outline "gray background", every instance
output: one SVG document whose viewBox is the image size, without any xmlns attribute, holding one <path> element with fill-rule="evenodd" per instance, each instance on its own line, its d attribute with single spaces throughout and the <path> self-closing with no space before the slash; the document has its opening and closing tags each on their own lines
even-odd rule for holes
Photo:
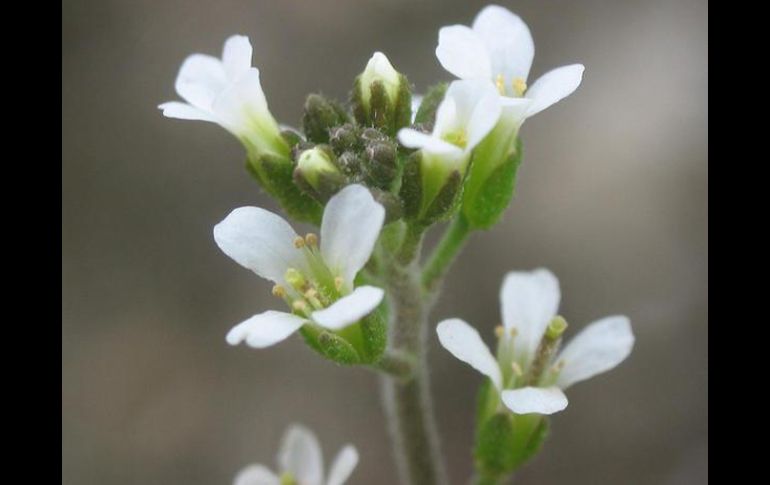
<svg viewBox="0 0 770 485">
<path fill-rule="evenodd" d="M 263 197 L 243 169 L 243 149 L 224 131 L 208 124 L 163 119 L 155 105 L 176 98 L 172 87 L 180 62 L 191 52 L 219 53 L 224 39 L 234 32 L 250 36 L 272 112 L 283 122 L 297 125 L 305 93 L 317 91 L 342 98 L 372 52 L 381 49 L 419 89 L 448 78 L 433 56 L 439 26 L 470 22 L 483 3 L 460 1 L 353 0 L 249 2 L 245 1 L 65 0 L 63 4 L 63 287 L 62 370 L 63 484 L 227 484 L 241 466 L 257 460 L 272 466 L 277 443 L 288 422 L 299 420 L 318 431 L 328 460 L 346 440 L 357 444 L 362 460 L 350 483 L 392 484 L 395 479 L 374 376 L 363 369 L 339 369 L 307 350 L 298 337 L 265 351 L 227 347 L 223 337 L 232 324 L 265 308 L 279 308 L 269 295 L 269 285 L 227 259 L 215 246 L 210 229 L 232 208 L 243 205 L 275 206 Z M 553 418 L 553 433 L 543 453 L 519 475 L 519 484 L 698 484 L 707 482 L 707 4 L 704 0 L 562 1 L 531 0 L 505 3 L 527 21 L 537 43 L 533 79 L 552 67 L 582 61 L 588 68 L 578 93 L 527 122 L 523 130 L 526 153 L 517 198 L 498 228 L 475 236 L 454 271 L 432 320 L 457 315 L 477 325 L 490 340 L 499 317 L 497 290 L 506 270 L 548 266 L 561 278 L 564 313 L 575 331 L 596 318 L 615 313 L 629 314 L 638 340 L 631 358 L 615 371 L 571 389 L 569 409 Z M 464 483 L 471 470 L 472 406 L 480 375 L 439 349 L 434 339 L 431 357 L 441 432 L 454 483 Z"/>
</svg>

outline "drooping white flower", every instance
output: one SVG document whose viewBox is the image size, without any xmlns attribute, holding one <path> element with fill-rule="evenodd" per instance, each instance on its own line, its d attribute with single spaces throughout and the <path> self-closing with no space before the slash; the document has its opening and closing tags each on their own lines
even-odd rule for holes
<svg viewBox="0 0 770 485">
<path fill-rule="evenodd" d="M 354 287 L 354 278 L 369 259 L 383 224 L 385 213 L 384 208 L 375 201 L 367 189 L 360 185 L 349 185 L 330 199 L 324 211 L 319 237 L 313 234 L 301 238 L 282 217 L 257 207 L 242 207 L 234 210 L 214 228 L 215 241 L 222 251 L 244 267 L 275 283 L 273 294 L 286 300 L 293 312 L 268 311 L 255 315 L 234 327 L 227 335 L 227 340 L 232 346 L 244 341 L 251 347 L 263 348 L 283 340 L 307 323 L 313 323 L 331 330 L 338 330 L 356 322 L 373 311 L 383 299 L 384 293 L 382 289 L 370 286 Z"/>
<path fill-rule="evenodd" d="M 563 410 L 567 405 L 567 399 L 562 391 L 573 384 L 614 368 L 630 354 L 634 341 L 629 320 L 626 316 L 610 316 L 591 323 L 568 343 L 559 354 L 555 353 L 561 333 L 566 327 L 564 320 L 557 316 L 560 294 L 559 283 L 555 276 L 545 268 L 529 272 L 510 272 L 505 278 L 501 291 L 501 299 L 503 326 L 497 329 L 498 341 L 497 356 L 493 355 L 476 330 L 467 323 L 459 319 L 443 320 L 436 329 L 442 346 L 455 356 L 488 377 L 499 392 L 503 404 L 516 414 L 550 414 Z"/>
<path fill-rule="evenodd" d="M 199 120 L 217 123 L 237 137 L 250 149 L 260 153 L 287 154 L 288 149 L 280 134 L 280 128 L 270 112 L 261 86 L 259 69 L 251 66 L 252 47 L 247 36 L 233 35 L 225 43 L 221 60 L 205 54 L 192 54 L 183 62 L 176 80 L 175 90 L 187 103 L 172 101 L 158 105 L 166 117 L 191 120 Z"/>
<path fill-rule="evenodd" d="M 487 82 L 477 80 L 452 82 L 447 90 L 443 100 L 437 108 L 434 126 L 431 135 L 409 128 L 403 128 L 398 133 L 398 138 L 401 144 L 407 147 L 421 150 L 425 200 L 430 201 L 439 190 L 449 174 L 456 170 L 463 174 L 469 160 L 471 152 L 494 127 L 498 120 L 501 110 L 499 98 L 494 88 Z"/>
<path fill-rule="evenodd" d="M 234 485 L 343 485 L 351 475 L 359 460 L 359 456 L 355 447 L 349 444 L 344 446 L 337 454 L 332 464 L 328 477 L 324 478 L 324 469 L 322 451 L 317 438 L 312 431 L 298 424 L 292 424 L 285 434 L 278 455 L 278 475 L 262 464 L 253 464 L 246 467 L 239 472 L 234 481 Z"/>
<path fill-rule="evenodd" d="M 520 124 L 527 118 L 543 110 L 572 93 L 581 83 L 584 68 L 583 64 L 574 64 L 557 68 L 545 74 L 528 87 L 527 81 L 534 56 L 534 42 L 527 26 L 520 17 L 500 6 L 490 5 L 481 10 L 470 27 L 459 24 L 440 28 L 436 57 L 445 69 L 461 79 L 483 79 L 491 81 L 498 89 L 504 107 L 503 116 L 516 118 Z"/>
</svg>

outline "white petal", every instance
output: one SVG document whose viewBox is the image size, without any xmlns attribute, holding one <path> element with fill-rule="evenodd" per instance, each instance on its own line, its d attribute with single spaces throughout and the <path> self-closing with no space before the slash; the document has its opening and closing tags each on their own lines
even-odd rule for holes
<svg viewBox="0 0 770 485">
<path fill-rule="evenodd" d="M 313 432 L 303 426 L 295 424 L 289 428 L 284 436 L 278 456 L 278 462 L 282 471 L 291 473 L 297 482 L 303 485 L 323 485 L 323 465 L 321 449 L 318 441 Z"/>
<path fill-rule="evenodd" d="M 507 407 L 516 414 L 529 414 L 533 413 L 546 415 L 555 413 L 566 408 L 568 403 L 567 399 L 562 390 L 557 387 L 542 388 L 528 387 L 518 389 L 502 391 L 501 396 L 502 400 Z"/>
<path fill-rule="evenodd" d="M 247 72 L 251 66 L 252 52 L 252 47 L 248 37 L 240 35 L 232 35 L 224 44 L 222 60 L 227 77 L 232 81 L 234 81 Z"/>
<path fill-rule="evenodd" d="M 466 150 L 470 151 L 494 128 L 501 114 L 501 106 L 500 97 L 496 90 L 490 82 L 486 81 L 481 85 L 477 87 L 478 93 L 475 95 L 478 96 L 468 123 L 467 134 L 467 143 Z"/>
<path fill-rule="evenodd" d="M 295 248 L 294 243 L 297 234 L 285 220 L 279 216 L 263 209 L 255 207 L 242 207 L 234 210 L 222 221 L 214 227 L 214 237 L 217 244 L 223 252 L 241 265 L 253 271 L 261 277 L 283 284 L 286 271 L 289 267 L 304 271 L 306 263 L 301 251 Z"/>
<path fill-rule="evenodd" d="M 410 148 L 422 149 L 430 153 L 439 155 L 443 154 L 457 156 L 461 156 L 464 150 L 437 137 L 420 132 L 410 128 L 404 128 L 398 131 L 398 139 L 403 146 Z"/>
<path fill-rule="evenodd" d="M 163 115 L 170 118 L 189 120 L 199 120 L 212 122 L 216 122 L 216 119 L 210 114 L 192 106 L 186 103 L 173 101 L 164 103 L 158 106 L 159 109 L 163 110 Z"/>
<path fill-rule="evenodd" d="M 495 358 L 481 338 L 477 330 L 461 319 L 448 319 L 439 323 L 436 329 L 441 345 L 458 359 L 468 364 L 486 376 L 490 378 L 497 388 L 501 390 L 502 378 L 500 368 Z"/>
<path fill-rule="evenodd" d="M 231 345 L 237 345 L 245 340 L 250 347 L 257 348 L 265 348 L 284 340 L 301 327 L 307 320 L 292 314 L 278 311 L 268 311 L 255 315 L 234 327 L 227 333 L 226 340 Z"/>
<path fill-rule="evenodd" d="M 266 99 L 260 83 L 259 69 L 252 67 L 242 74 L 238 80 L 230 85 L 217 97 L 212 106 L 212 111 L 229 129 L 237 134 L 250 134 L 255 128 L 253 123 L 257 123 L 277 134 L 279 131 L 277 123 L 269 112 Z"/>
<path fill-rule="evenodd" d="M 382 289 L 370 286 L 360 286 L 350 294 L 338 300 L 326 309 L 318 311 L 312 313 L 311 317 L 313 321 L 326 328 L 333 330 L 338 330 L 356 322 L 373 311 L 381 302 L 384 296 L 384 292 Z"/>
<path fill-rule="evenodd" d="M 443 100 L 439 105 L 436 112 L 432 136 L 436 137 L 440 137 L 447 132 L 454 131 L 461 129 L 465 129 L 467 118 L 463 120 L 458 117 L 458 110 L 457 101 L 455 98 L 458 88 L 458 83 L 463 81 L 455 81 L 450 84 Z"/>
<path fill-rule="evenodd" d="M 351 445 L 347 445 L 342 448 L 333 461 L 326 485 L 343 485 L 345 481 L 349 478 L 356 466 L 359 460 L 359 454 L 355 447 Z"/>
<path fill-rule="evenodd" d="M 570 341 L 561 353 L 556 361 L 564 360 L 564 365 L 556 385 L 564 389 L 577 382 L 584 380 L 611 369 L 618 365 L 630 354 L 635 340 L 631 328 L 629 319 L 624 316 L 610 316 L 597 321 L 589 325 Z"/>
<path fill-rule="evenodd" d="M 538 269 L 531 272 L 511 272 L 506 275 L 500 294 L 502 309 L 502 316 L 505 327 L 509 329 L 515 326 L 517 334 L 513 341 L 515 357 L 524 359 L 526 364 L 531 360 L 548 324 L 557 313 L 560 299 L 560 292 L 558 280 L 548 269 Z"/>
<path fill-rule="evenodd" d="M 334 274 L 342 276 L 349 291 L 352 287 L 354 277 L 370 258 L 384 221 L 385 211 L 381 204 L 377 203 L 366 188 L 356 183 L 346 187 L 329 200 L 324 210 L 321 227 L 320 250 L 325 261 Z"/>
<path fill-rule="evenodd" d="M 532 104 L 529 108 L 527 116 L 531 116 L 545 109 L 574 92 L 581 83 L 584 70 L 584 66 L 580 63 L 557 68 L 541 76 L 527 91 L 525 96 L 532 100 Z"/>
<path fill-rule="evenodd" d="M 461 79 L 476 79 L 480 78 L 491 79 L 492 75 L 490 60 L 486 47 L 479 35 L 466 26 L 456 25 L 441 28 L 439 32 L 439 43 L 436 49 L 436 55 L 443 68 Z"/>
<path fill-rule="evenodd" d="M 492 66 L 492 77 L 501 73 L 510 83 L 514 78 L 520 77 L 526 80 L 534 57 L 534 43 L 530 32 L 527 26 L 520 17 L 500 6 L 490 5 L 481 10 L 475 19 L 473 25 L 473 30 L 482 39 L 489 52 Z"/>
<path fill-rule="evenodd" d="M 271 471 L 266 466 L 255 464 L 246 467 L 239 472 L 234 480 L 233 485 L 280 485 L 280 479 Z"/>
<path fill-rule="evenodd" d="M 175 87 L 178 94 L 192 105 L 205 111 L 210 111 L 215 98 L 224 90 L 227 84 L 224 68 L 221 61 L 211 56 L 200 54 L 192 54 L 183 62 L 176 80 Z"/>
<path fill-rule="evenodd" d="M 412 110 L 411 122 L 413 123 L 423 100 L 424 96 L 417 94 L 413 93 L 411 99 L 411 112 Z"/>
</svg>

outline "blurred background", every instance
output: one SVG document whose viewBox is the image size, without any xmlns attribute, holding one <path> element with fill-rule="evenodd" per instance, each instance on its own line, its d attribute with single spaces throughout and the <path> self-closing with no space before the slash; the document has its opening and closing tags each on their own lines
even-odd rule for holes
<svg viewBox="0 0 770 485">
<path fill-rule="evenodd" d="M 182 60 L 193 51 L 219 55 L 224 39 L 235 32 L 250 36 L 272 113 L 282 122 L 298 125 L 305 94 L 317 91 L 343 99 L 372 52 L 381 49 L 419 90 L 448 78 L 433 55 L 440 26 L 470 22 L 484 3 L 465 1 L 363 0 L 301 1 L 63 0 L 62 483 L 67 484 L 227 484 L 241 467 L 253 461 L 272 465 L 280 437 L 288 423 L 298 420 L 317 431 L 328 461 L 346 441 L 357 444 L 362 459 L 350 483 L 393 484 L 396 479 L 378 396 L 378 378 L 364 369 L 340 369 L 306 349 L 298 337 L 264 351 L 226 346 L 223 336 L 234 323 L 275 305 L 267 284 L 223 255 L 214 244 L 211 227 L 238 205 L 258 205 L 274 209 L 243 169 L 244 154 L 238 142 L 215 125 L 164 119 L 155 106 L 177 97 L 172 86 Z M 526 150 L 516 198 L 501 224 L 489 233 L 477 234 L 452 272 L 432 321 L 456 315 L 476 324 L 491 341 L 493 326 L 499 322 L 498 289 L 506 270 L 547 266 L 561 278 L 562 312 L 571 323 L 571 334 L 598 317 L 621 312 L 630 315 L 638 341 L 630 359 L 616 370 L 570 389 L 568 410 L 553 417 L 552 434 L 543 453 L 518 475 L 520 484 L 698 484 L 707 483 L 707 177 L 707 2 L 703 0 L 558 1 L 523 0 L 503 3 L 527 21 L 537 44 L 532 79 L 556 66 L 582 61 L 587 67 L 583 84 L 573 96 L 527 122 L 522 133 Z M 433 339 L 431 357 L 439 423 L 453 483 L 465 483 L 471 472 L 472 410 L 480 375 L 439 348 Z"/>
</svg>

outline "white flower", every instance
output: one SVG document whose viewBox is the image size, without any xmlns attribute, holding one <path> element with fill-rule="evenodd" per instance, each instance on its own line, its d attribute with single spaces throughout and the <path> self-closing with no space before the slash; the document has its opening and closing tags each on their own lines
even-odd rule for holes
<svg viewBox="0 0 770 485">
<path fill-rule="evenodd" d="M 314 323 L 331 330 L 338 330 L 356 322 L 373 311 L 382 301 L 384 294 L 382 289 L 370 286 L 354 287 L 354 278 L 370 257 L 384 221 L 385 209 L 374 200 L 367 189 L 359 185 L 349 185 L 330 199 L 324 211 L 319 239 L 314 233 L 301 238 L 282 217 L 257 207 L 242 207 L 234 210 L 214 228 L 215 241 L 223 252 L 240 264 L 258 275 L 275 283 L 273 293 L 285 300 L 294 312 L 267 311 L 254 316 L 234 327 L 227 335 L 227 340 L 232 346 L 244 341 L 251 347 L 263 348 L 283 340 L 307 323 Z"/>
<path fill-rule="evenodd" d="M 450 84 L 443 100 L 437 108 L 435 121 L 432 133 L 428 134 L 409 128 L 403 128 L 398 133 L 398 138 L 402 145 L 411 148 L 421 149 L 423 155 L 421 160 L 424 184 L 424 201 L 431 201 L 443 184 L 449 174 L 456 170 L 463 174 L 473 148 L 493 129 L 499 118 L 501 111 L 499 97 L 494 89 L 489 83 L 481 81 L 455 81 Z"/>
<path fill-rule="evenodd" d="M 239 472 L 234 481 L 234 485 L 341 485 L 345 483 L 357 465 L 359 458 L 356 448 L 352 445 L 346 445 L 339 451 L 332 464 L 328 477 L 324 480 L 323 460 L 321 448 L 317 439 L 312 431 L 302 426 L 294 424 L 285 433 L 278 456 L 278 464 L 279 474 L 274 473 L 264 465 L 258 464 L 249 465 Z"/>
<path fill-rule="evenodd" d="M 506 276 L 501 291 L 503 327 L 498 328 L 498 343 L 497 358 L 493 355 L 476 330 L 464 321 L 457 319 L 444 320 L 436 327 L 440 343 L 453 355 L 488 377 L 501 394 L 502 402 L 516 414 L 550 414 L 563 410 L 567 405 L 567 399 L 562 391 L 573 384 L 614 368 L 630 354 L 634 341 L 629 320 L 626 316 L 610 316 L 589 324 L 554 358 L 558 339 L 566 324 L 557 314 L 560 297 L 559 283 L 555 276 L 545 268 L 529 272 L 511 272 Z"/>
<path fill-rule="evenodd" d="M 250 149 L 258 151 L 284 155 L 288 152 L 288 148 L 281 138 L 279 126 L 269 111 L 260 82 L 260 71 L 251 65 L 252 47 L 247 36 L 233 35 L 225 43 L 221 60 L 209 55 L 199 54 L 191 54 L 181 66 L 175 85 L 176 92 L 188 103 L 172 101 L 158 105 L 166 117 L 182 119 L 207 121 L 219 124 L 241 140 Z"/>
<path fill-rule="evenodd" d="M 391 103 L 396 103 L 401 83 L 401 75 L 394 68 L 385 54 L 381 52 L 375 52 L 368 62 L 367 65 L 360 78 L 362 102 L 368 109 L 371 96 L 371 90 L 370 86 L 375 82 L 381 82 L 389 98 Z"/>
<path fill-rule="evenodd" d="M 581 63 L 557 68 L 543 75 L 528 88 L 527 80 L 534 55 L 534 45 L 529 29 L 519 16 L 500 6 L 490 5 L 481 10 L 470 27 L 459 25 L 448 26 L 440 29 L 436 56 L 447 71 L 462 79 L 484 79 L 492 81 L 500 93 L 504 108 L 503 115 L 516 118 L 519 122 L 543 110 L 572 93 L 581 83 L 584 67 Z"/>
</svg>

